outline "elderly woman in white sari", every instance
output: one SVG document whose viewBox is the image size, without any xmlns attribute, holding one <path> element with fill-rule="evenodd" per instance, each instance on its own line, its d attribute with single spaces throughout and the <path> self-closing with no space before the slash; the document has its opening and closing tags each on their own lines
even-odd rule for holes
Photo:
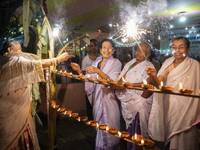
<svg viewBox="0 0 200 150">
<path fill-rule="evenodd" d="M 148 133 L 148 120 L 151 108 L 152 102 L 152 93 L 145 92 L 141 91 L 128 89 L 124 89 L 120 90 L 118 89 L 115 93 L 118 98 L 121 102 L 122 110 L 122 114 L 124 119 L 126 123 L 126 127 L 131 136 L 135 134 L 139 134 L 143 136 L 144 138 L 148 139 L 149 137 L 147 131 Z M 133 86 L 137 87 L 137 86 L 141 87 L 143 80 L 148 78 L 149 76 L 146 74 L 146 70 L 145 70 L 147 66 L 150 66 L 154 67 L 152 63 L 146 60 L 149 56 L 151 51 L 151 47 L 146 43 L 141 43 L 139 48 L 139 45 L 135 53 L 135 58 L 130 61 L 126 64 L 117 80 L 121 82 L 123 77 L 124 78 L 126 82 L 133 83 Z M 135 149 L 139 150 L 143 148 L 129 142 L 127 144 L 127 149 L 130 150 Z"/>
<path fill-rule="evenodd" d="M 87 82 L 85 84 L 85 91 L 91 104 L 93 107 L 93 118 L 101 124 L 106 124 L 109 126 L 107 127 L 112 127 L 116 128 L 120 131 L 120 120 L 119 105 L 117 99 L 116 99 L 112 88 L 110 87 L 105 87 L 104 85 Z M 113 58 L 112 54 L 114 53 L 113 44 L 111 40 L 107 39 L 106 39 L 101 42 L 100 53 L 103 55 L 99 57 L 93 62 L 92 66 L 87 67 L 85 70 L 89 73 L 91 77 L 95 78 L 99 77 L 99 78 L 116 80 L 118 77 L 121 70 L 121 62 L 117 59 Z M 97 130 L 95 149 L 98 150 L 114 150 L 118 148 L 119 146 L 119 138 L 115 137 L 115 136 L 108 134 L 100 130 Z M 76 64 L 72 64 L 72 68 L 78 72 L 80 74 L 81 72 L 80 67 Z"/>
<path fill-rule="evenodd" d="M 149 125 L 149 133 L 152 138 L 157 141 L 165 141 L 166 147 L 170 149 L 185 150 L 198 150 L 199 132 L 196 125 L 200 122 L 200 102 L 199 98 L 188 97 L 171 95 L 169 94 L 164 95 L 160 94 L 154 94 L 152 109 L 150 116 Z M 175 92 L 179 87 L 179 83 L 181 82 L 184 88 L 192 90 L 194 94 L 198 94 L 200 87 L 200 67 L 199 63 L 195 60 L 188 57 L 187 55 L 190 49 L 190 43 L 188 39 L 184 37 L 178 37 L 173 40 L 172 45 L 172 55 L 174 56 L 166 60 L 157 75 L 155 68 L 149 67 L 146 68 L 147 73 L 150 77 L 154 85 L 158 88 L 161 82 L 165 82 L 166 85 L 173 87 Z"/>
<path fill-rule="evenodd" d="M 44 82 L 43 72 L 42 68 L 47 67 L 56 63 L 67 60 L 70 56 L 69 57 L 68 53 L 63 54 L 57 58 L 49 59 L 44 59 L 40 60 L 37 56 L 29 53 L 23 53 L 21 50 L 21 46 L 18 41 L 10 40 L 5 42 L 1 51 L 3 58 L 0 62 L 0 124 L 0 150 L 9 149 L 33 149 L 40 150 L 39 146 L 36 133 L 34 124 L 31 115 L 31 107 L 32 103 L 31 98 L 31 84 L 38 82 Z"/>
</svg>

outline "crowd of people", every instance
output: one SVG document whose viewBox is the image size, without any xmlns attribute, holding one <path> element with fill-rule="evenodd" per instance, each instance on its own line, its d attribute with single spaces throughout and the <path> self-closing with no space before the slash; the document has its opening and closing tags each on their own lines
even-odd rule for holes
<svg viewBox="0 0 200 150">
<path fill-rule="evenodd" d="M 158 141 L 165 142 L 166 149 L 185 150 L 198 150 L 199 136 L 199 130 L 197 126 L 200 121 L 200 102 L 198 98 L 166 94 L 153 93 L 148 91 L 142 91 L 103 85 L 89 82 L 85 82 L 85 89 L 88 113 L 89 116 L 101 124 L 106 124 L 110 127 L 120 130 L 120 112 L 126 124 L 126 129 L 132 137 L 135 133 L 142 135 L 146 139 L 151 139 Z M 90 53 L 85 56 L 82 63 L 82 67 L 75 63 L 71 63 L 72 69 L 81 75 L 85 75 L 95 78 L 99 78 L 118 81 L 118 84 L 123 84 L 124 79 L 126 82 L 133 83 L 133 87 L 141 87 L 144 78 L 148 84 L 153 84 L 155 88 L 159 88 L 161 82 L 168 86 L 174 87 L 175 92 L 177 90 L 181 81 L 184 88 L 192 90 L 194 94 L 198 94 L 200 87 L 200 79 L 199 81 L 200 67 L 199 62 L 189 57 L 190 43 L 188 39 L 184 37 L 177 37 L 172 42 L 172 56 L 165 60 L 161 67 L 159 63 L 153 59 L 155 54 L 151 49 L 150 45 L 146 43 L 140 43 L 135 51 L 135 57 L 131 60 L 128 54 L 127 59 L 123 61 L 123 64 L 117 59 L 113 57 L 115 49 L 113 42 L 109 39 L 104 39 L 100 44 L 100 56 L 97 52 L 98 41 L 92 39 L 90 45 Z M 24 147 L 23 141 L 29 141 L 29 146 L 39 149 L 37 139 L 30 114 L 31 102 L 30 84 L 44 81 L 42 68 L 64 61 L 71 57 L 65 52 L 57 58 L 40 60 L 34 55 L 21 52 L 21 45 L 16 41 L 6 41 L 1 52 L 4 58 L 0 63 L 0 92 L 1 97 L 0 114 L 1 121 L 0 126 L 0 149 L 13 149 L 16 147 Z M 95 150 L 114 150 L 119 148 L 120 142 L 119 138 L 96 129 L 96 137 Z M 139 150 L 144 148 L 132 143 L 127 142 L 127 150 Z M 29 140 L 25 140 L 28 136 Z M 15 123 L 15 126 L 10 125 Z"/>
</svg>

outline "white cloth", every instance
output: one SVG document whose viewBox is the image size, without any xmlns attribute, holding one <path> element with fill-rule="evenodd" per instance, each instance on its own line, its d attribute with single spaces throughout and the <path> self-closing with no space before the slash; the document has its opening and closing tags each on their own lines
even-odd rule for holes
<svg viewBox="0 0 200 150">
<path fill-rule="evenodd" d="M 148 129 L 149 134 L 154 140 L 159 141 L 165 141 L 167 145 L 167 143 L 176 135 L 191 128 L 193 126 L 200 122 L 200 102 L 198 98 L 180 96 L 169 94 L 164 95 L 156 93 L 154 95 L 152 109 L 150 116 L 149 123 L 149 131 Z M 198 94 L 200 87 L 200 82 L 199 78 L 200 72 L 200 67 L 199 62 L 186 56 L 186 59 L 169 73 L 166 80 L 166 85 L 169 86 L 174 87 L 174 91 L 178 91 L 180 81 L 184 88 L 192 90 L 194 94 Z M 171 57 L 165 61 L 158 73 L 158 77 L 161 72 L 162 72 L 171 64 L 172 64 L 175 59 L 174 57 Z"/>
<path fill-rule="evenodd" d="M 100 125 L 104 123 L 108 125 L 108 127 L 112 127 L 116 128 L 120 131 L 120 118 L 119 105 L 113 91 L 110 87 L 105 87 L 104 85 L 100 84 L 96 84 L 88 82 L 86 82 L 85 85 L 85 89 L 89 100 L 93 108 L 93 114 L 94 120 L 98 121 Z M 113 149 L 117 149 L 119 145 L 120 140 L 117 138 L 100 130 L 97 130 L 95 149 L 103 149 L 108 150 Z M 117 59 L 113 58 L 113 56 L 111 56 L 104 65 L 101 69 L 104 73 L 108 75 L 112 80 L 116 80 L 121 70 L 121 62 Z M 102 55 L 95 60 L 95 61 L 92 65 L 92 66 L 97 67 L 99 62 L 102 60 Z M 91 77 L 96 78 L 98 74 L 91 74 Z"/>
<path fill-rule="evenodd" d="M 145 137 L 143 138 L 148 138 L 148 134 L 147 133 L 148 129 L 147 127 L 149 115 L 151 110 L 152 100 L 152 96 L 146 99 L 142 97 L 141 96 L 143 92 L 143 91 L 129 89 L 125 89 L 121 91 L 115 91 L 116 95 L 121 102 L 122 110 L 122 114 L 126 123 L 126 127 L 128 128 L 128 127 L 132 122 L 132 121 L 135 117 L 138 111 L 139 113 L 140 120 L 141 134 Z M 136 62 L 136 59 L 134 58 L 126 64 L 117 80 L 119 80 L 125 75 L 125 81 L 131 83 L 139 83 L 143 82 L 143 79 L 147 79 L 148 77 L 148 75 L 146 73 L 146 67 L 149 66 L 153 67 L 153 64 L 150 62 L 146 60 L 138 64 L 130 70 L 128 72 L 129 67 Z"/>
<path fill-rule="evenodd" d="M 33 145 L 36 150 L 41 148 L 39 146 L 36 133 L 35 128 L 33 121 L 31 117 L 31 107 L 32 103 L 31 98 L 31 89 L 30 84 L 35 82 L 39 82 L 44 81 L 43 73 L 42 68 L 41 62 L 37 56 L 29 54 L 19 53 L 7 55 L 0 63 L 0 92 L 2 96 L 0 99 L 1 106 L 0 104 L 0 149 L 12 149 L 17 143 L 19 138 L 28 124 L 29 124 L 33 138 Z"/>
<path fill-rule="evenodd" d="M 92 64 L 94 61 L 89 58 L 89 54 L 88 54 L 83 58 L 82 62 L 82 66 L 81 69 L 84 70 L 85 70 L 86 67 L 91 66 L 92 66 Z"/>
</svg>

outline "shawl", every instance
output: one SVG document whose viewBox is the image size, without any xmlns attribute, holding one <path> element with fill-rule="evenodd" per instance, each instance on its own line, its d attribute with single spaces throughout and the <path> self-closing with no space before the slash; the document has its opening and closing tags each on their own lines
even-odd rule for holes
<svg viewBox="0 0 200 150">
<path fill-rule="evenodd" d="M 200 122 L 200 103 L 199 98 L 180 96 L 167 94 L 163 95 L 155 92 L 153 99 L 153 103 L 149 121 L 149 127 L 148 131 L 150 136 L 155 140 L 160 141 L 166 141 L 166 145 L 174 135 L 187 130 L 193 126 Z M 169 86 L 174 87 L 174 91 L 178 91 L 180 81 L 184 88 L 192 90 L 194 94 L 198 94 L 200 87 L 200 82 L 199 78 L 200 68 L 199 62 L 193 59 L 186 57 L 184 61 L 171 71 L 168 75 L 166 79 L 166 85 Z M 162 72 L 171 64 L 172 64 L 175 59 L 174 57 L 171 57 L 165 61 L 162 67 L 158 73 L 158 77 L 161 72 Z"/>
</svg>

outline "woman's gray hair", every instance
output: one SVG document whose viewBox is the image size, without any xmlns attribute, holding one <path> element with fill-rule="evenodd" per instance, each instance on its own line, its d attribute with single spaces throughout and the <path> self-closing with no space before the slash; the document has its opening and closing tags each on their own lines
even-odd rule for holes
<svg viewBox="0 0 200 150">
<path fill-rule="evenodd" d="M 19 42 L 15 40 L 9 40 L 5 42 L 0 52 L 0 55 L 4 55 L 7 51 L 8 53 L 8 48 L 11 47 L 11 48 Z"/>
</svg>

